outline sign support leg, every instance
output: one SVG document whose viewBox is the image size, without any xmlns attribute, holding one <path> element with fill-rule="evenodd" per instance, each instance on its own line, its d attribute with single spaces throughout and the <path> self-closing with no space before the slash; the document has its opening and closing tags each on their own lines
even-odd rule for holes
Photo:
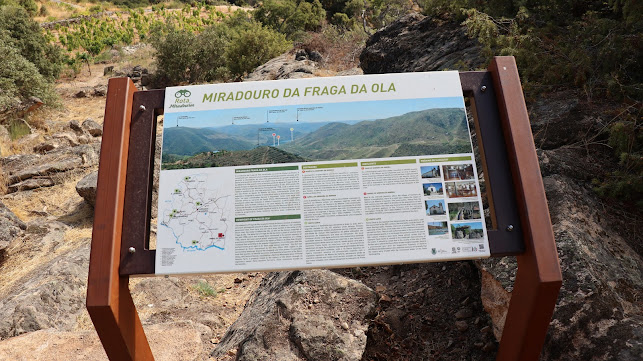
<svg viewBox="0 0 643 361">
<path fill-rule="evenodd" d="M 517 68 L 514 57 L 494 57 L 488 69 L 492 75 L 497 100 L 515 186 L 525 245 L 525 252 L 517 256 L 518 270 L 497 356 L 497 361 L 522 360 L 520 361 L 538 360 L 547 332 L 562 282 L 562 277 L 539 165 Z"/>
<path fill-rule="evenodd" d="M 101 146 L 100 162 L 90 258 L 86 305 L 99 337 L 109 359 L 115 361 L 150 361 L 154 359 L 131 296 L 129 288 L 129 276 L 119 276 L 120 253 L 123 216 L 123 210 L 133 95 L 136 89 L 130 78 L 116 78 L 109 80 L 105 114 L 103 138 Z"/>
</svg>

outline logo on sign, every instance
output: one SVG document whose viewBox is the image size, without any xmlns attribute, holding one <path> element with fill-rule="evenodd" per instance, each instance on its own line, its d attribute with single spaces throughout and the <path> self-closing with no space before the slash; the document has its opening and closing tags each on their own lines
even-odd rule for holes
<svg viewBox="0 0 643 361">
<path fill-rule="evenodd" d="M 174 93 L 175 99 L 174 104 L 170 104 L 169 108 L 179 108 L 194 107 L 194 104 L 190 102 L 191 91 L 190 91 L 186 89 L 181 89 L 177 91 Z"/>
<path fill-rule="evenodd" d="M 183 90 L 178 90 L 175 94 L 175 98 L 179 98 L 183 97 L 187 98 L 191 96 L 191 92 L 190 91 L 186 89 L 181 89 Z"/>
</svg>

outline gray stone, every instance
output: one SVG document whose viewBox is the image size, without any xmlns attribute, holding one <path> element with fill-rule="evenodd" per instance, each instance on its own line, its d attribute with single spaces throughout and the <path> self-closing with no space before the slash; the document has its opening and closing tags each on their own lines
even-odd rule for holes
<svg viewBox="0 0 643 361">
<path fill-rule="evenodd" d="M 25 191 L 35 189 L 52 186 L 56 184 L 52 178 L 48 177 L 35 177 L 9 185 L 7 189 L 8 193 L 12 193 L 21 191 Z"/>
<path fill-rule="evenodd" d="M 457 330 L 461 332 L 465 332 L 468 328 L 468 325 L 466 321 L 456 321 L 455 324 Z"/>
<path fill-rule="evenodd" d="M 85 130 L 91 135 L 95 137 L 102 136 L 102 126 L 93 120 L 91 119 L 86 119 L 82 124 L 82 128 Z"/>
<path fill-rule="evenodd" d="M 277 79 L 289 79 L 314 77 L 314 73 L 316 68 L 316 63 L 310 60 L 306 59 L 299 61 L 295 60 L 291 54 L 284 54 L 269 61 L 265 64 L 260 66 L 243 80 L 246 81 L 272 80 Z"/>
<path fill-rule="evenodd" d="M 114 68 L 113 64 L 112 66 L 108 66 L 104 67 L 104 76 L 106 76 L 112 73 L 114 69 Z"/>
<path fill-rule="evenodd" d="M 27 229 L 27 225 L 23 222 L 0 201 L 0 254 L 10 243 L 14 238 L 20 235 L 23 231 Z"/>
<path fill-rule="evenodd" d="M 93 96 L 97 96 L 99 97 L 106 96 L 107 90 L 107 86 L 101 84 L 99 85 L 94 86 L 93 91 Z"/>
<path fill-rule="evenodd" d="M 36 152 L 43 154 L 55 149 L 58 147 L 58 144 L 54 142 L 44 142 L 42 143 L 37 145 L 32 149 Z"/>
<path fill-rule="evenodd" d="M 87 275 L 89 252 L 89 239 L 85 239 L 82 247 L 69 251 L 63 251 L 19 279 L 13 281 L 13 285 L 0 293 L 0 339 L 16 336 L 21 334 L 46 328 L 55 328 L 59 330 L 70 330 L 75 326 L 77 317 L 85 310 L 85 287 Z M 65 241 L 65 232 L 70 228 L 59 222 L 43 223 L 39 221 L 37 225 L 29 225 L 25 235 L 21 237 L 22 241 L 13 252 L 20 253 L 24 258 L 53 254 Z"/>
<path fill-rule="evenodd" d="M 94 144 L 80 145 L 73 147 L 61 147 L 53 150 L 43 155 L 19 155 L 2 158 L 1 163 L 7 176 L 10 191 L 17 191 L 39 187 L 48 186 L 64 182 L 64 177 L 57 176 L 68 172 L 77 171 L 85 168 L 92 167 L 98 164 L 100 144 Z M 33 178 L 33 181 L 17 185 Z"/>
<path fill-rule="evenodd" d="M 81 125 L 79 121 L 77 120 L 71 120 L 69 123 L 69 127 L 73 130 L 77 132 L 82 132 L 83 130 Z"/>
<path fill-rule="evenodd" d="M 96 198 L 96 194 L 97 182 L 98 171 L 94 171 L 83 178 L 78 182 L 75 188 L 78 194 L 89 204 L 93 206 L 95 205 Z"/>
<path fill-rule="evenodd" d="M 335 273 L 325 270 L 278 272 L 267 275 L 236 322 L 230 327 L 213 353 L 213 357 L 221 357 L 236 349 L 237 360 L 295 360 L 299 361 L 332 360 L 361 360 L 367 340 L 366 333 L 376 302 L 376 292 L 356 281 L 347 279 Z M 316 304 L 313 299 L 319 300 Z"/>
<path fill-rule="evenodd" d="M 362 69 L 360 68 L 351 68 L 337 73 L 337 76 L 345 76 L 362 75 L 364 74 Z"/>
<path fill-rule="evenodd" d="M 453 22 L 442 22 L 417 14 L 409 14 L 376 33 L 367 40 L 366 46 L 360 55 L 360 65 L 365 74 L 428 71 L 451 69 L 472 70 L 480 66 L 485 61 L 481 54 L 481 48 L 477 41 L 472 39 L 467 36 L 465 27 Z"/>
<path fill-rule="evenodd" d="M 82 89 L 80 90 L 74 94 L 74 97 L 77 98 L 83 98 L 88 97 L 88 94 L 86 90 Z"/>
<path fill-rule="evenodd" d="M 76 146 L 80 144 L 78 138 L 76 134 L 68 132 L 65 132 L 61 133 L 57 133 L 52 135 L 52 139 L 57 142 L 58 145 L 69 146 Z"/>
</svg>

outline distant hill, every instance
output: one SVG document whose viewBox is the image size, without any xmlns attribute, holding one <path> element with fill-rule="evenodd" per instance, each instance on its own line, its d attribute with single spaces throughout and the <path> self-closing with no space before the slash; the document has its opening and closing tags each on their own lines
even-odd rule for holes
<svg viewBox="0 0 643 361">
<path fill-rule="evenodd" d="M 471 148 L 465 114 L 462 109 L 454 108 L 446 109 L 431 109 L 407 113 L 403 115 L 389 118 L 371 121 L 364 121 L 353 125 L 342 123 L 330 123 L 303 137 L 295 140 L 294 144 L 286 144 L 281 148 L 314 160 L 325 160 L 376 157 L 380 157 L 439 154 L 462 152 L 470 152 Z"/>
<path fill-rule="evenodd" d="M 263 146 L 250 150 L 227 151 L 215 152 L 206 152 L 169 164 L 163 164 L 163 169 L 175 169 L 198 168 L 252 165 L 274 164 L 285 163 L 306 162 L 306 159 L 294 154 L 292 154 L 277 148 L 268 146 Z"/>
<path fill-rule="evenodd" d="M 239 138 L 207 128 L 172 127 L 164 128 L 163 137 L 163 155 L 174 154 L 172 155 L 191 156 L 203 152 L 208 152 L 224 150 L 245 150 L 254 148 L 254 144 Z"/>
<path fill-rule="evenodd" d="M 294 129 L 292 133 L 294 139 L 298 139 L 311 132 L 315 131 L 323 126 L 328 124 L 328 122 L 321 122 L 309 123 L 303 122 L 283 123 L 265 123 L 257 124 L 229 125 L 218 127 L 206 128 L 218 132 L 227 134 L 244 140 L 256 145 L 259 134 L 259 145 L 272 145 L 272 138 L 271 133 L 273 132 L 281 136 L 282 143 L 286 143 L 290 141 L 291 137 L 290 127 Z M 273 128 L 275 131 L 267 131 L 259 132 L 259 128 Z"/>
</svg>

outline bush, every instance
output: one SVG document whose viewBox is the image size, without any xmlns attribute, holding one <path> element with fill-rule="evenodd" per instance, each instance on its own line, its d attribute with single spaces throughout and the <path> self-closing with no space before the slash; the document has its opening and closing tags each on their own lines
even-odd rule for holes
<svg viewBox="0 0 643 361">
<path fill-rule="evenodd" d="M 5 113 L 18 104 L 32 96 L 40 98 L 45 104 L 54 104 L 56 99 L 52 86 L 45 77 L 40 74 L 36 66 L 20 54 L 17 49 L 13 47 L 5 41 L 0 40 L 0 75 L 0 113 Z"/>
<path fill-rule="evenodd" d="M 643 115 L 643 44 L 643 3 L 639 0 L 578 1 L 574 0 L 543 1 L 497 0 L 486 2 L 479 2 L 471 0 L 458 0 L 451 2 L 444 0 L 425 0 L 426 12 L 432 14 L 458 13 L 458 8 L 464 8 L 458 16 L 466 16 L 465 24 L 471 36 L 477 38 L 483 46 L 485 55 L 490 58 L 496 55 L 511 55 L 515 56 L 525 90 L 532 95 L 562 88 L 579 88 L 589 101 L 598 100 L 602 102 L 623 102 L 625 110 L 615 113 L 608 130 L 609 146 L 614 149 L 614 163 L 619 165 L 613 170 L 608 170 L 595 180 L 596 190 L 602 195 L 623 200 L 639 200 L 639 208 L 643 204 L 643 143 L 640 120 Z"/>
<path fill-rule="evenodd" d="M 18 4 L 25 9 L 30 16 L 34 16 L 36 15 L 38 11 L 38 7 L 35 1 L 33 0 L 18 0 Z"/>
<path fill-rule="evenodd" d="M 214 81 L 226 81 L 242 77 L 259 65 L 287 50 L 291 45 L 284 35 L 262 26 L 242 13 L 238 13 L 228 18 L 223 22 L 212 25 L 199 34 L 195 34 L 183 29 L 178 29 L 171 26 L 158 26 L 152 29 L 151 42 L 156 51 L 156 62 L 157 70 L 154 81 L 154 86 L 163 86 Z"/>
<path fill-rule="evenodd" d="M 40 15 L 38 16 L 44 17 L 50 14 L 47 7 L 43 4 L 40 8 L 38 14 Z"/>
<path fill-rule="evenodd" d="M 230 71 L 233 77 L 240 78 L 268 60 L 277 56 L 289 48 L 290 44 L 283 35 L 262 27 L 261 24 L 253 23 L 248 28 L 240 31 L 238 35 L 233 38 L 225 52 L 225 56 L 227 67 Z"/>
<path fill-rule="evenodd" d="M 23 57 L 35 65 L 39 73 L 49 80 L 53 80 L 57 78 L 62 68 L 62 56 L 60 48 L 48 43 L 39 25 L 29 17 L 27 13 L 23 8 L 11 6 L 0 7 L 0 33 L 4 33 L 3 37 L 6 45 L 16 48 Z"/>
<path fill-rule="evenodd" d="M 302 31 L 314 31 L 319 30 L 326 15 L 326 13 L 319 0 L 313 0 L 309 2 L 302 0 L 265 0 L 253 13 L 254 18 L 262 24 L 275 30 L 288 35 L 292 35 Z"/>
</svg>

